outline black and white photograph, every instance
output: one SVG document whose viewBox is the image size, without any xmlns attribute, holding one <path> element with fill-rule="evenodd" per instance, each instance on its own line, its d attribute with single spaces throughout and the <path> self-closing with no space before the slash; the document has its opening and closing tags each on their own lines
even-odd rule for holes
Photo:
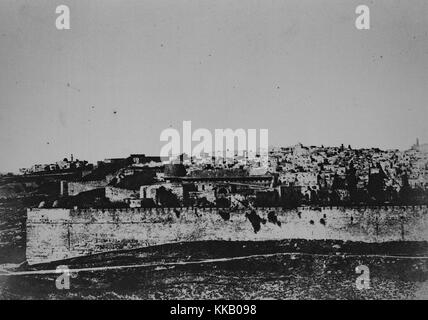
<svg viewBox="0 0 428 320">
<path fill-rule="evenodd" d="M 158 311 L 175 318 L 226 318 L 232 315 L 263 316 L 262 300 L 428 300 L 428 0 L 0 0 L 0 300 L 162 300 Z"/>
</svg>

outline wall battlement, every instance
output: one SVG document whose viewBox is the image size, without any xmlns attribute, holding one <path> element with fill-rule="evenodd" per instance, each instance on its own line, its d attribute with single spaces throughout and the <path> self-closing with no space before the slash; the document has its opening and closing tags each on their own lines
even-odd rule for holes
<svg viewBox="0 0 428 320">
<path fill-rule="evenodd" d="M 255 211 L 189 207 L 171 208 L 86 209 L 27 209 L 27 262 L 33 264 L 110 251 L 136 248 L 175 242 L 214 240 L 239 241 L 254 241 L 296 239 L 320 240 L 327 239 L 370 242 L 403 241 L 428 241 L 428 206 L 385 206 L 380 207 L 322 207 L 318 208 L 300 207 L 295 209 L 273 208 L 256 208 Z"/>
</svg>

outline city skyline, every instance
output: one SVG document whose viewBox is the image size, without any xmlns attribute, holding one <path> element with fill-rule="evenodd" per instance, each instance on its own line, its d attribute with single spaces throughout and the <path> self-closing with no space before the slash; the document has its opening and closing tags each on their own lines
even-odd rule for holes
<svg viewBox="0 0 428 320">
<path fill-rule="evenodd" d="M 173 162 L 183 155 L 189 157 L 189 159 L 196 157 L 195 159 L 201 159 L 212 156 L 217 157 L 224 157 L 224 159 L 230 159 L 231 156 L 236 159 L 246 155 L 247 150 L 244 150 L 242 154 L 238 152 L 233 156 L 230 153 L 229 156 L 225 153 L 221 156 L 218 151 L 213 151 L 210 153 L 202 152 L 201 154 L 189 156 L 187 153 L 183 152 L 178 154 L 170 155 L 168 160 L 159 155 L 148 154 L 144 152 L 134 153 L 129 154 L 118 157 L 106 157 L 102 159 L 98 159 L 95 161 L 88 161 L 82 158 L 78 159 L 73 153 L 64 156 L 64 158 L 59 159 L 55 159 L 47 163 L 34 163 L 30 166 L 25 168 L 21 168 L 17 169 L 28 174 L 27 170 L 30 170 L 36 166 L 54 165 L 59 163 L 68 162 L 68 163 L 79 162 L 83 165 L 95 165 L 99 162 L 104 162 L 107 160 L 123 160 L 132 158 L 134 156 L 139 156 L 143 155 L 149 158 L 155 158 L 159 157 L 159 161 L 168 161 Z M 268 146 L 269 153 L 276 150 L 292 148 L 293 149 L 300 146 L 307 149 L 310 149 L 314 147 L 318 150 L 321 149 L 326 149 L 335 148 L 339 149 L 343 147 L 346 150 L 357 150 L 372 150 L 379 149 L 381 152 L 394 151 L 402 152 L 414 150 L 419 150 L 419 146 L 423 148 L 422 153 L 426 153 L 428 149 L 428 143 L 420 143 L 418 137 L 413 145 L 405 150 L 401 150 L 396 148 L 387 149 L 383 149 L 376 147 L 358 148 L 354 148 L 350 145 L 342 144 L 339 146 L 334 146 L 322 145 L 318 146 L 310 145 L 305 145 L 300 142 L 289 146 Z M 260 154 L 259 150 L 254 153 L 249 152 L 254 155 Z M 4 172 L 0 171 L 1 174 L 12 173 L 14 172 Z M 62 170 L 61 168 L 57 168 L 57 170 Z M 376 160 L 373 164 L 377 163 Z M 269 157 L 268 153 L 266 156 Z"/>
<path fill-rule="evenodd" d="M 56 159 L 51 159 L 45 162 L 39 161 L 34 162 L 25 167 L 18 167 L 12 170 L 2 170 L 0 167 L 0 174 L 13 173 L 18 173 L 22 169 L 29 168 L 35 165 L 42 164 L 53 164 L 64 159 L 73 160 L 73 159 L 81 161 L 88 161 L 89 164 L 95 164 L 100 161 L 108 159 L 122 158 L 126 158 L 133 154 L 143 154 L 149 156 L 161 156 L 158 154 L 145 152 L 144 150 L 139 150 L 135 152 L 126 153 L 122 154 L 116 154 L 114 156 L 109 155 L 107 151 L 104 157 L 91 160 L 81 157 L 72 152 L 63 155 Z M 381 148 L 377 146 L 360 146 L 358 147 L 350 145 L 351 144 L 342 143 L 338 145 L 330 145 L 324 144 L 318 145 L 301 143 L 300 141 L 290 145 L 269 145 L 269 151 L 272 148 L 284 148 L 293 147 L 300 144 L 305 147 L 313 147 L 336 148 L 340 148 L 342 145 L 346 148 L 350 147 L 355 150 L 374 149 L 379 149 L 383 151 L 393 150 L 397 150 L 401 152 L 409 150 L 419 142 L 419 138 L 415 138 L 415 143 L 410 145 L 406 148 Z M 184 152 L 171 156 L 187 155 L 185 152 Z M 428 144 L 423 141 L 418 143 L 421 145 L 428 145 Z M 216 152 L 213 151 L 211 154 L 214 155 Z"/>
<path fill-rule="evenodd" d="M 426 18 L 428 3 L 419 0 L 413 7 L 401 1 L 379 1 L 367 4 L 371 12 L 371 30 L 355 29 L 355 9 L 360 1 L 273 1 L 262 6 L 259 1 L 178 2 L 96 1 L 83 5 L 81 1 L 71 0 L 64 3 L 71 8 L 71 30 L 55 30 L 55 5 L 50 1 L 1 1 L 0 6 L 0 65 L 3 71 L 0 80 L 1 107 L 0 170 L 6 172 L 40 163 L 51 163 L 73 154 L 78 158 L 94 163 L 105 158 L 125 156 L 134 153 L 158 155 L 163 144 L 158 138 L 162 130 L 171 127 L 180 129 L 182 120 L 192 120 L 195 128 L 233 128 L 265 128 L 269 130 L 269 145 L 290 146 L 300 142 L 305 145 L 330 146 L 350 145 L 355 148 L 409 149 L 418 137 L 421 143 L 428 142 L 426 127 L 428 96 L 425 91 L 428 84 L 428 22 Z"/>
</svg>

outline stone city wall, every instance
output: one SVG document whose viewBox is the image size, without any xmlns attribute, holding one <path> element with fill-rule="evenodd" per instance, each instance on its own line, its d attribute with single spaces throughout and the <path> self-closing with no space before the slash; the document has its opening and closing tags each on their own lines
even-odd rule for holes
<svg viewBox="0 0 428 320">
<path fill-rule="evenodd" d="M 27 226 L 27 249 L 26 254 L 28 263 L 33 264 L 110 251 L 136 248 L 175 242 L 214 240 L 239 241 L 254 241 L 296 239 L 327 239 L 372 242 L 400 241 L 428 241 L 428 223 L 427 206 L 407 207 L 390 206 L 392 207 L 348 208 L 339 207 L 327 208 L 317 208 L 303 207 L 295 209 L 271 208 L 258 208 L 254 211 L 248 210 L 231 211 L 227 209 L 207 208 L 179 208 L 91 209 L 28 209 Z"/>
</svg>

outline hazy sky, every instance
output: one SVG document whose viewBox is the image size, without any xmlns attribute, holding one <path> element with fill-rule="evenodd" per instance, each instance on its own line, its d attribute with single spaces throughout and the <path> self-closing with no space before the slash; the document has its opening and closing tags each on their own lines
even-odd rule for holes
<svg viewBox="0 0 428 320">
<path fill-rule="evenodd" d="M 422 142 L 428 142 L 428 0 L 345 1 L 341 0 L 192 0 L 84 1 L 0 0 L 0 171 L 14 170 L 37 163 L 56 162 L 72 153 L 78 158 L 93 161 L 135 153 L 158 154 L 163 143 L 159 141 L 160 131 L 171 126 L 181 130 L 182 120 L 191 120 L 193 128 L 269 128 L 269 143 L 275 145 L 290 145 L 300 142 L 313 145 L 328 145 L 377 146 L 383 148 L 408 148 L 418 136 Z M 369 5 L 371 12 L 371 29 L 363 32 L 355 28 L 355 7 L 360 4 Z M 55 28 L 56 6 L 62 4 L 69 5 L 71 13 L 71 30 L 60 31 Z"/>
</svg>

